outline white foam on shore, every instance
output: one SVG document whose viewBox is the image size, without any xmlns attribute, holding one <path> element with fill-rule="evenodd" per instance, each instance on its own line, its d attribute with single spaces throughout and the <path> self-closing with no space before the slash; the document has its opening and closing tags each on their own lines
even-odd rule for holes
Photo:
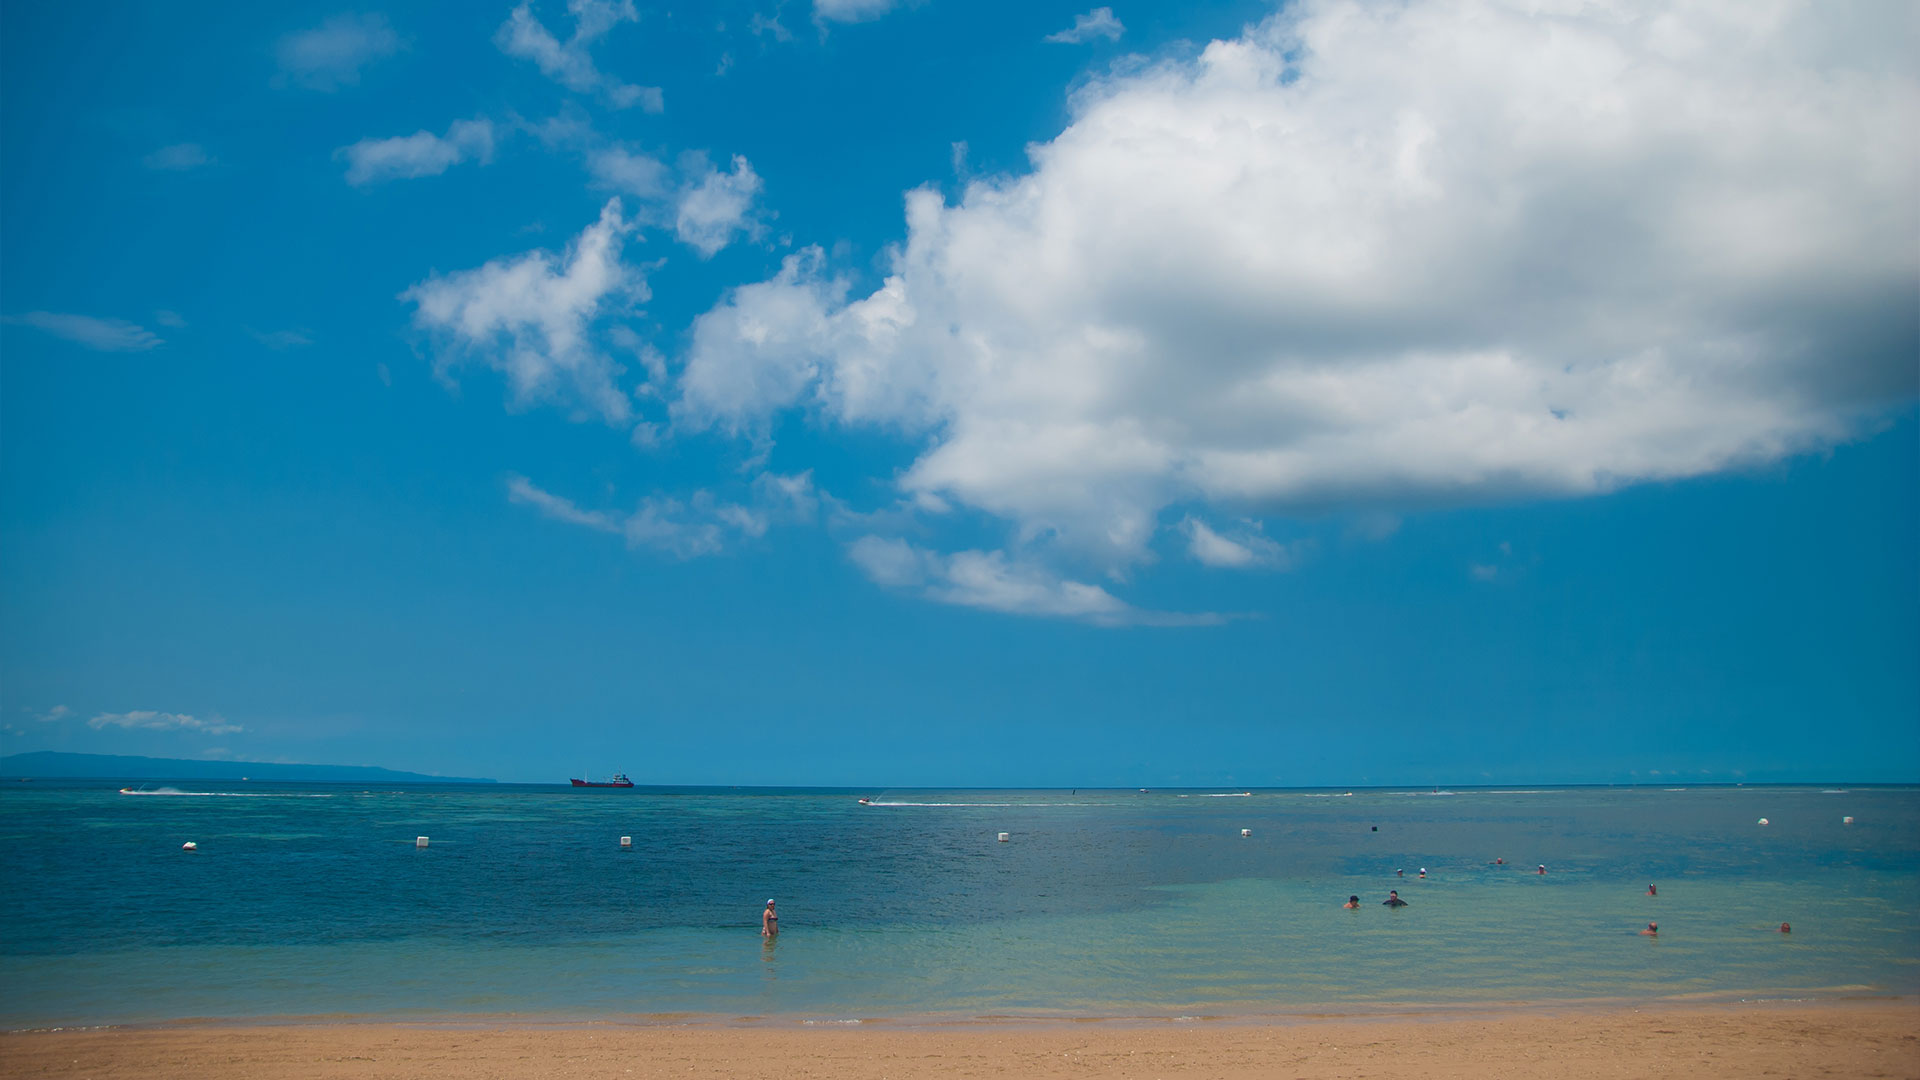
<svg viewBox="0 0 1920 1080">
<path fill-rule="evenodd" d="M 879 799 L 867 799 L 869 807 L 1090 807 L 1101 803 L 899 803 L 899 801 L 879 801 Z"/>
<path fill-rule="evenodd" d="M 122 788 L 119 793 L 123 795 L 184 797 L 280 798 L 331 798 L 336 796 L 330 793 L 247 792 L 214 792 L 184 791 L 164 787 L 159 789 L 141 790 Z"/>
</svg>

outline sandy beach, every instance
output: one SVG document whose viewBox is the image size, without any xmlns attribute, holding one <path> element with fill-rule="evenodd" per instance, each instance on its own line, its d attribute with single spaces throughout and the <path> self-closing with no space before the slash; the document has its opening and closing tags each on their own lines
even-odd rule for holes
<svg viewBox="0 0 1920 1080">
<path fill-rule="evenodd" d="M 17 1032 L 0 1036 L 0 1073 L 7 1077 L 394 1078 L 453 1076 L 480 1078 L 831 1077 L 842 1080 L 925 1077 L 1323 1078 L 1724 1077 L 1920 1077 L 1920 1002 L 1658 1007 L 1249 1020 L 1020 1022 L 910 1026 L 884 1020 L 833 1028 L 778 1024 L 619 1024 L 315 1023 L 246 1025 L 194 1022 L 135 1028 Z"/>
</svg>

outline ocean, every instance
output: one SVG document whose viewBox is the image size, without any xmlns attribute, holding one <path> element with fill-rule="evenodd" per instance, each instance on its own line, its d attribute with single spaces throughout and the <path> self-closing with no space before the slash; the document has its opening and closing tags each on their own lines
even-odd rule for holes
<svg viewBox="0 0 1920 1080">
<path fill-rule="evenodd" d="M 732 789 L 579 790 L 521 785 L 380 787 L 201 781 L 125 795 L 117 783 L 37 780 L 0 789 L 0 1024 L 10 1028 L 161 1021 L 189 1017 L 515 1017 L 533 1020 L 664 1016 L 841 1023 L 867 1018 L 1226 1016 L 1535 1003 L 1828 998 L 1920 992 L 1920 788 L 1678 787 L 1308 791 L 851 791 Z M 758 933 L 767 898 L 777 898 L 783 932 L 769 944 Z M 1409 906 L 1382 906 L 1392 888 Z"/>
</svg>

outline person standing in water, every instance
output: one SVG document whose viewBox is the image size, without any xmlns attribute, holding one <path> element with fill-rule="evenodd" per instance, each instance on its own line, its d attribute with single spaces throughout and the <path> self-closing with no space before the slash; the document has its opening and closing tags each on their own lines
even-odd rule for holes
<svg viewBox="0 0 1920 1080">
<path fill-rule="evenodd" d="M 1357 910 L 1360 905 L 1357 895 L 1350 895 L 1349 899 L 1343 906 L 1344 909 Z"/>
<path fill-rule="evenodd" d="M 1396 890 L 1390 890 L 1390 895 L 1388 899 L 1382 902 L 1384 906 L 1388 906 L 1392 908 L 1398 908 L 1408 906 L 1407 902 L 1401 899 Z"/>
<path fill-rule="evenodd" d="M 766 903 L 763 915 L 762 936 L 769 939 L 776 937 L 779 931 L 778 924 L 778 916 L 774 899 L 770 898 Z"/>
<path fill-rule="evenodd" d="M 1657 923 L 1650 922 L 1645 929 L 1638 933 L 1643 936 L 1657 936 L 1658 931 L 1657 927 Z"/>
</svg>

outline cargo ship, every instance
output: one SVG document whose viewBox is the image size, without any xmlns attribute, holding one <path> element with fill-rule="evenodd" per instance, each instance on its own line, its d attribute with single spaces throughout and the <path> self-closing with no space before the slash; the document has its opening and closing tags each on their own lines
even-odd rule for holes
<svg viewBox="0 0 1920 1080">
<path fill-rule="evenodd" d="M 623 773 L 616 773 L 609 781 L 593 781 L 582 779 L 570 778 L 571 786 L 578 788 L 631 788 L 636 785 Z"/>
</svg>

